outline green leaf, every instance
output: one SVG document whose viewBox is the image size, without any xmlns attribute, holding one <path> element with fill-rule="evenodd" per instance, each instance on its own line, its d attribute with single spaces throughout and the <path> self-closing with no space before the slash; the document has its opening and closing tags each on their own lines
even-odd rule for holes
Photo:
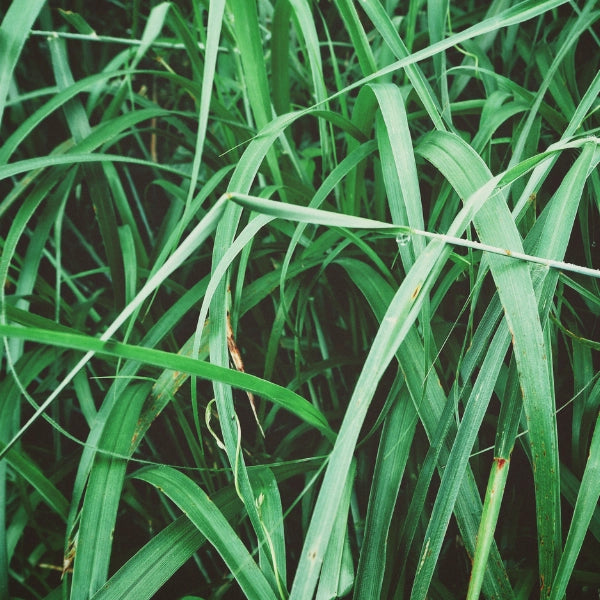
<svg viewBox="0 0 600 600">
<path fill-rule="evenodd" d="M 81 334 L 67 333 L 30 327 L 26 328 L 8 325 L 0 325 L 0 335 L 24 339 L 54 346 L 60 346 L 87 352 L 135 360 L 175 371 L 188 373 L 209 380 L 222 382 L 254 393 L 270 400 L 282 407 L 287 409 L 316 428 L 329 438 L 334 435 L 329 427 L 325 418 L 316 408 L 301 397 L 287 389 L 255 376 L 188 357 L 159 350 L 126 344 L 110 340 L 106 341 Z"/>
<path fill-rule="evenodd" d="M 77 30 L 77 32 L 82 34 L 96 36 L 96 32 L 94 30 L 87 22 L 83 16 L 78 13 L 68 10 L 64 10 L 60 8 L 58 10 L 60 15 L 71 25 Z"/>
<path fill-rule="evenodd" d="M 563 598 L 579 555 L 594 512 L 597 508 L 600 495 L 600 415 L 596 422 L 589 453 L 574 511 L 566 542 L 551 589 L 550 598 L 556 600 Z"/>
<path fill-rule="evenodd" d="M 534 292 L 527 264 L 489 254 L 489 265 L 498 290 L 512 339 L 523 398 L 523 404 L 529 427 L 533 453 L 540 560 L 540 576 L 547 586 L 553 577 L 556 554 L 560 545 L 560 493 L 556 474 L 558 470 L 558 445 L 554 412 L 554 392 L 548 366 L 548 351 L 545 346 Z M 438 132 L 419 148 L 420 152 L 440 169 L 462 198 L 468 196 L 490 178 L 489 172 L 478 155 L 457 136 Z M 500 194 L 493 194 L 474 218 L 475 227 L 482 242 L 522 250 L 521 240 L 507 206 Z M 439 533 L 434 536 L 427 530 L 419 568 L 413 589 L 413 598 L 424 598 L 428 589 L 442 541 Z M 430 529 L 439 531 L 440 523 L 448 523 L 453 497 L 441 492 L 430 522 Z M 461 472 L 447 468 L 445 476 L 449 482 Z M 456 446 L 458 452 L 469 455 L 470 446 L 461 444 Z"/>
<path fill-rule="evenodd" d="M 1 123 L 14 71 L 25 43 L 28 38 L 29 31 L 45 3 L 45 0 L 29 0 L 25 2 L 14 0 L 4 15 L 0 29 L 0 66 L 0 123 Z"/>
<path fill-rule="evenodd" d="M 256 503 L 268 546 L 259 548 L 260 564 L 269 563 L 271 568 L 262 570 L 266 574 L 273 570 L 274 578 L 270 585 L 283 598 L 286 594 L 287 585 L 286 564 L 286 546 L 284 526 L 284 518 L 277 480 L 271 470 L 267 468 L 252 469 L 249 474 L 253 489 L 257 495 Z"/>
<path fill-rule="evenodd" d="M 148 600 L 154 597 L 159 588 L 193 555 L 206 539 L 187 517 L 183 516 L 174 521 L 157 534 L 153 538 L 110 578 L 108 582 L 92 596 L 93 600 L 126 600 L 134 597 L 139 600 Z"/>
<path fill-rule="evenodd" d="M 52 482 L 49 478 L 44 475 L 42 471 L 36 463 L 22 451 L 13 448 L 6 455 L 6 460 L 13 470 L 32 486 L 40 495 L 43 501 L 55 512 L 66 521 L 68 509 L 68 503 L 64 496 Z M 0 443 L 0 448 L 5 445 Z"/>
<path fill-rule="evenodd" d="M 113 535 L 127 463 L 126 458 L 133 450 L 133 434 L 143 402 L 149 391 L 149 385 L 130 385 L 115 406 L 105 426 L 99 441 L 99 450 L 89 476 L 89 480 L 81 512 L 78 534 L 74 542 L 76 550 L 71 591 L 72 597 L 85 599 L 91 597 L 107 580 Z"/>
<path fill-rule="evenodd" d="M 256 563 L 222 513 L 198 485 L 181 473 L 169 467 L 154 467 L 136 472 L 135 477 L 153 485 L 173 501 L 187 516 L 196 527 L 217 550 L 248 599 L 264 600 L 275 599 L 275 595 Z"/>
<path fill-rule="evenodd" d="M 357 600 L 381 597 L 382 586 L 385 573 L 381 560 L 387 556 L 390 528 L 400 486 L 413 441 L 417 417 L 414 404 L 401 394 L 394 402 L 385 420 L 380 440 L 370 493 L 365 525 L 365 536 L 359 559 L 354 596 Z"/>
</svg>

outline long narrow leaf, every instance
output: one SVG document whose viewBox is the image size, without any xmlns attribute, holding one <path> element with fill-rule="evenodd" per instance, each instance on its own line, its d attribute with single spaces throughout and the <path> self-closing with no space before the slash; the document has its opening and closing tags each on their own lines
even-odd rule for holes
<svg viewBox="0 0 600 600">
<path fill-rule="evenodd" d="M 188 477 L 173 469 L 166 467 L 157 467 L 137 472 L 136 477 L 157 487 L 182 509 L 190 520 L 215 548 L 222 557 L 248 599 L 267 600 L 277 598 L 253 559 L 221 512 L 202 490 Z"/>
</svg>

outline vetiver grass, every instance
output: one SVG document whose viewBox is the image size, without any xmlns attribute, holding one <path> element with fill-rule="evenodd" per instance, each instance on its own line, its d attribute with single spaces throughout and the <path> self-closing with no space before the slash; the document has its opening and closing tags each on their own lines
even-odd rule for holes
<svg viewBox="0 0 600 600">
<path fill-rule="evenodd" d="M 599 67 L 598 6 L 591 1 L 460 2 L 206 0 L 193 3 L 53 4 L 31 0 L 10 3 L 0 26 L 1 333 L 3 352 L 0 404 L 0 598 L 250 598 L 255 599 L 596 598 L 600 588 L 600 384 L 598 378 Z"/>
</svg>

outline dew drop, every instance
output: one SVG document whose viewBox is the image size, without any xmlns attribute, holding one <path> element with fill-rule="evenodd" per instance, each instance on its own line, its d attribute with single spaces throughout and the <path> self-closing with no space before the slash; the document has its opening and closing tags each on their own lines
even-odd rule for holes
<svg viewBox="0 0 600 600">
<path fill-rule="evenodd" d="M 403 247 L 407 246 L 410 240 L 410 234 L 406 233 L 401 233 L 396 237 L 396 241 L 398 245 Z"/>
</svg>

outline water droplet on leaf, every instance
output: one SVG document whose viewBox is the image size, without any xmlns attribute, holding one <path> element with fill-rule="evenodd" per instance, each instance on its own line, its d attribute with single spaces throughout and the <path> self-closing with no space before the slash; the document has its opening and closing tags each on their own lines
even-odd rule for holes
<svg viewBox="0 0 600 600">
<path fill-rule="evenodd" d="M 403 247 L 407 245 L 409 243 L 410 239 L 410 234 L 406 233 L 401 233 L 396 237 L 396 241 L 398 245 Z"/>
</svg>

